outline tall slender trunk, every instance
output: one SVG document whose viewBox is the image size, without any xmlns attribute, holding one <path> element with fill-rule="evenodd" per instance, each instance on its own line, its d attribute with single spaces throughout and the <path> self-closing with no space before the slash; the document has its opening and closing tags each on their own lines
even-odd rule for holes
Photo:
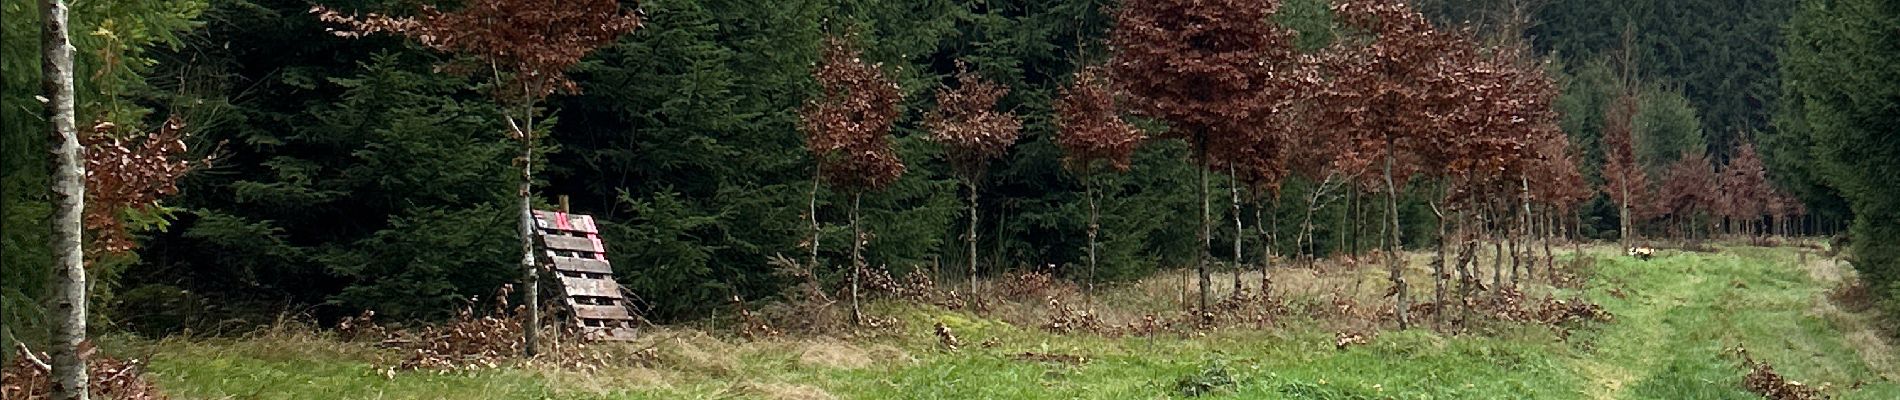
<svg viewBox="0 0 1900 400">
<path fill-rule="evenodd" d="M 1581 249 L 1581 245 L 1585 238 L 1581 231 L 1583 222 L 1581 207 L 1576 207 L 1576 209 L 1571 211 L 1573 217 L 1575 222 L 1573 226 L 1573 232 L 1574 238 L 1570 241 L 1573 248 L 1573 258 L 1580 259 L 1583 254 Z"/>
<path fill-rule="evenodd" d="M 810 242 L 810 260 L 807 268 L 815 270 L 819 267 L 819 252 L 822 229 L 817 215 L 816 202 L 817 195 L 820 188 L 821 177 L 815 168 L 813 183 L 808 198 L 808 214 L 812 229 L 812 234 Z"/>
<path fill-rule="evenodd" d="M 1521 213 L 1520 217 L 1521 225 L 1518 243 L 1524 247 L 1521 253 L 1514 248 L 1513 254 L 1514 263 L 1521 258 L 1529 258 L 1532 253 L 1529 241 L 1535 236 L 1532 216 L 1531 199 L 1528 184 L 1528 177 L 1520 171 Z M 1534 279 L 1534 261 L 1526 259 L 1523 267 L 1526 279 Z"/>
<path fill-rule="evenodd" d="M 519 233 L 522 246 L 523 290 L 527 316 L 527 320 L 523 327 L 524 335 L 523 353 L 527 357 L 533 357 L 537 354 L 538 330 L 540 326 L 539 275 L 534 254 L 535 221 L 532 212 L 532 179 L 534 146 L 533 125 L 533 103 L 524 106 L 522 123 L 515 126 L 521 146 L 521 172 L 518 196 L 519 214 Z"/>
<path fill-rule="evenodd" d="M 1098 279 L 1097 272 L 1097 244 L 1099 228 L 1099 214 L 1094 186 L 1090 180 L 1092 176 L 1085 170 L 1082 176 L 1083 184 L 1088 205 L 1088 230 L 1087 234 L 1088 244 L 1087 250 L 1089 271 L 1087 287 L 1087 305 L 1092 308 L 1092 302 L 1095 291 L 1095 284 Z"/>
<path fill-rule="evenodd" d="M 1198 142 L 1198 152 L 1201 168 L 1198 168 L 1200 183 L 1199 191 L 1201 202 L 1200 239 L 1203 246 L 1198 251 L 1199 304 L 1200 320 L 1203 324 L 1210 322 L 1207 313 L 1209 302 L 1209 293 L 1211 288 L 1209 264 L 1211 245 L 1211 219 L 1210 212 L 1208 171 L 1206 138 L 1202 135 Z"/>
<path fill-rule="evenodd" d="M 1336 221 L 1334 224 L 1335 240 L 1331 242 L 1327 252 L 1330 254 L 1337 254 L 1343 250 L 1345 246 L 1344 242 L 1349 230 L 1349 216 L 1352 198 L 1351 199 L 1352 192 L 1349 191 L 1345 193 L 1348 203 L 1337 209 Z M 1350 184 L 1349 182 L 1341 183 L 1341 189 L 1352 190 L 1345 186 Z"/>
<path fill-rule="evenodd" d="M 1234 180 L 1230 188 L 1233 220 L 1235 224 L 1236 234 L 1233 241 L 1234 257 L 1234 266 L 1233 289 L 1236 296 L 1243 290 L 1241 273 L 1244 269 L 1243 249 L 1242 244 L 1244 236 L 1244 228 L 1242 222 L 1241 207 L 1239 191 L 1240 181 L 1237 175 L 1234 175 L 1234 168 L 1230 165 L 1229 171 Z"/>
<path fill-rule="evenodd" d="M 1522 266 L 1519 248 L 1521 233 L 1518 228 L 1508 228 L 1511 232 L 1505 239 L 1506 244 L 1510 257 L 1510 283 L 1515 287 L 1520 281 L 1520 271 Z"/>
<path fill-rule="evenodd" d="M 1554 258 L 1551 247 L 1551 243 L 1557 235 L 1556 231 L 1556 214 L 1550 206 L 1546 205 L 1544 208 L 1544 216 L 1543 223 L 1544 229 L 1542 242 L 1543 254 L 1543 259 L 1547 278 L 1554 274 Z"/>
<path fill-rule="evenodd" d="M 1471 296 L 1471 284 L 1475 278 L 1472 269 L 1475 256 L 1476 244 L 1472 231 L 1471 216 L 1467 215 L 1467 210 L 1472 208 L 1473 202 L 1467 198 L 1466 206 L 1458 212 L 1458 233 L 1460 244 L 1460 248 L 1455 267 L 1459 274 L 1459 300 L 1462 311 L 1460 325 L 1469 318 L 1471 307 L 1469 300 Z"/>
<path fill-rule="evenodd" d="M 864 317 L 860 305 L 860 278 L 865 267 L 865 263 L 862 254 L 862 247 L 864 243 L 864 237 L 860 225 L 861 216 L 860 212 L 861 202 L 861 193 L 853 193 L 852 205 L 850 213 L 850 222 L 853 233 L 852 246 L 852 270 L 850 271 L 851 303 L 854 324 L 863 325 Z"/>
<path fill-rule="evenodd" d="M 1355 189 L 1358 198 L 1355 205 L 1353 227 L 1352 253 L 1356 258 L 1364 253 L 1364 235 L 1367 231 L 1366 227 L 1367 219 L 1366 210 L 1368 197 L 1374 194 L 1363 191 L 1362 189 Z"/>
<path fill-rule="evenodd" d="M 1313 215 L 1317 210 L 1320 197 L 1324 194 L 1326 182 L 1330 181 L 1330 176 L 1318 184 L 1308 199 L 1299 234 L 1296 237 L 1296 253 L 1305 258 L 1310 266 L 1312 257 L 1316 257 L 1318 253 L 1316 249 L 1315 240 L 1312 233 L 1313 229 Z"/>
<path fill-rule="evenodd" d="M 52 172 L 51 190 L 55 208 L 50 221 L 52 234 L 49 240 L 58 269 L 53 286 L 52 394 L 55 399 L 88 399 L 88 375 L 79 348 L 87 334 L 87 281 L 84 258 L 82 217 L 85 197 L 85 169 L 77 136 L 74 83 L 73 48 L 69 34 L 67 6 L 63 0 L 43 0 L 40 5 L 42 18 L 41 47 L 42 89 L 47 99 L 43 106 L 49 119 L 48 144 L 54 155 L 47 166 Z"/>
<path fill-rule="evenodd" d="M 1435 327 L 1442 329 L 1444 321 L 1446 302 L 1445 264 L 1447 260 L 1447 223 L 1443 210 L 1439 210 L 1434 204 L 1433 211 L 1437 221 L 1437 235 L 1436 252 L 1432 262 L 1433 272 L 1433 280 L 1435 285 L 1433 318 Z"/>
<path fill-rule="evenodd" d="M 1627 177 L 1624 177 L 1623 181 L 1618 184 L 1621 195 L 1619 205 L 1619 215 L 1620 241 L 1623 247 L 1627 248 L 1633 245 L 1633 224 L 1630 217 L 1630 190 L 1628 186 Z"/>
<path fill-rule="evenodd" d="M 1500 210 L 1495 201 L 1490 203 L 1488 209 L 1490 215 L 1487 219 L 1488 231 L 1494 248 L 1492 289 L 1502 289 L 1504 261 L 1503 244 L 1505 234 L 1501 231 L 1505 229 L 1507 225 L 1503 222 Z"/>
<path fill-rule="evenodd" d="M 1261 293 L 1263 297 L 1270 295 L 1272 283 L 1270 269 L 1275 250 L 1271 243 L 1272 228 L 1262 223 L 1263 208 L 1260 204 L 1256 204 L 1255 211 L 1256 229 L 1262 241 L 1261 261 L 1259 267 L 1261 274 Z"/>
<path fill-rule="evenodd" d="M 1387 218 L 1390 231 L 1386 248 L 1388 261 L 1389 278 L 1393 286 L 1396 302 L 1395 313 L 1400 331 L 1409 328 L 1406 282 L 1403 277 L 1400 250 L 1402 246 L 1397 204 L 1397 193 L 1393 175 L 1394 154 L 1395 148 L 1392 138 L 1387 138 L 1383 172 L 1387 195 Z"/>
<path fill-rule="evenodd" d="M 966 238 L 968 246 L 968 271 L 970 287 L 970 292 L 973 296 L 977 289 L 977 280 L 978 270 L 977 266 L 978 250 L 977 244 L 978 208 L 978 195 L 974 177 L 966 180 L 966 184 L 969 190 L 968 219 L 968 229 Z"/>
</svg>

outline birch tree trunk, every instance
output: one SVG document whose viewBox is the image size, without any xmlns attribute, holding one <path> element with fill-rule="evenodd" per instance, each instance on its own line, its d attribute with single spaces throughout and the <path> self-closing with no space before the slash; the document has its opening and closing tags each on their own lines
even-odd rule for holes
<svg viewBox="0 0 1900 400">
<path fill-rule="evenodd" d="M 46 0 L 41 3 L 42 19 L 42 89 L 46 95 L 45 110 L 49 117 L 49 146 L 53 154 L 49 163 L 52 174 L 51 188 L 55 208 L 50 222 L 53 234 L 50 239 L 58 270 L 54 280 L 54 326 L 52 349 L 53 398 L 63 400 L 89 398 L 88 374 L 79 349 L 87 334 L 87 281 L 84 260 L 82 215 L 85 195 L 84 170 L 77 134 L 74 106 L 73 48 L 69 35 L 67 6 L 63 0 Z"/>
</svg>

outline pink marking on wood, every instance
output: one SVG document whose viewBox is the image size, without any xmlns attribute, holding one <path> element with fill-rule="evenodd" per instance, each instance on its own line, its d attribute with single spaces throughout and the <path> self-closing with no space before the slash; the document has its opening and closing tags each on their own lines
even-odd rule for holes
<svg viewBox="0 0 1900 400">
<path fill-rule="evenodd" d="M 587 236 L 592 242 L 594 246 L 600 252 L 594 253 L 598 260 L 599 259 L 605 260 L 605 248 L 603 243 L 597 234 L 588 234 Z"/>
</svg>

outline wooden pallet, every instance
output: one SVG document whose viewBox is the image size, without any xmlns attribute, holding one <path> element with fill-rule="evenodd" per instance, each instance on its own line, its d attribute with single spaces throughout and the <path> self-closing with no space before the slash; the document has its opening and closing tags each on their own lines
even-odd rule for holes
<svg viewBox="0 0 1900 400">
<path fill-rule="evenodd" d="M 637 325 L 618 283 L 614 280 L 611 266 L 605 255 L 605 251 L 592 216 L 551 211 L 534 210 L 538 241 L 542 250 L 541 262 L 558 281 L 564 303 L 571 312 L 570 323 L 581 330 L 584 336 L 593 340 L 625 341 L 634 339 Z"/>
</svg>

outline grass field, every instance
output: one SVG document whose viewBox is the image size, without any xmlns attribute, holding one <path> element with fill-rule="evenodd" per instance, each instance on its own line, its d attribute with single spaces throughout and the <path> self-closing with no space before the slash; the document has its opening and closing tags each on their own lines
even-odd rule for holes
<svg viewBox="0 0 1900 400">
<path fill-rule="evenodd" d="M 857 338 L 802 337 L 744 340 L 727 333 L 676 327 L 652 328 L 638 343 L 594 347 L 608 361 L 596 369 L 525 362 L 477 372 L 385 372 L 401 354 L 288 328 L 240 339 L 146 341 L 121 338 L 108 341 L 108 349 L 149 360 L 152 374 L 165 391 L 177 398 L 290 399 L 342 398 L 353 399 L 667 399 L 690 398 L 824 399 L 1177 398 L 1204 387 L 1208 398 L 1319 399 L 1760 399 L 1742 388 L 1745 370 L 1731 349 L 1742 347 L 1783 374 L 1844 399 L 1900 399 L 1900 356 L 1876 330 L 1870 315 L 1831 303 L 1827 292 L 1852 276 L 1845 266 L 1789 248 L 1727 247 L 1712 253 L 1667 252 L 1647 263 L 1614 256 L 1607 247 L 1590 250 L 1600 259 L 1590 282 L 1580 290 L 1536 289 L 1562 295 L 1581 294 L 1615 314 L 1615 322 L 1588 324 L 1563 337 L 1548 326 L 1494 323 L 1466 334 L 1445 335 L 1422 329 L 1381 333 L 1368 344 L 1337 351 L 1334 346 L 1335 322 L 1288 318 L 1267 329 L 1223 329 L 1196 333 L 1113 338 L 1089 334 L 1057 335 L 1021 321 L 896 302 L 877 303 L 870 310 L 902 322 L 896 332 Z M 1176 275 L 1106 290 L 1100 300 L 1104 307 L 1171 306 L 1176 299 L 1164 289 L 1180 283 Z M 957 351 L 944 348 L 932 330 L 937 321 L 951 328 L 964 344 Z M 1347 280 L 1375 280 L 1381 272 L 1366 268 Z M 638 362 L 623 356 L 651 348 Z"/>
</svg>

